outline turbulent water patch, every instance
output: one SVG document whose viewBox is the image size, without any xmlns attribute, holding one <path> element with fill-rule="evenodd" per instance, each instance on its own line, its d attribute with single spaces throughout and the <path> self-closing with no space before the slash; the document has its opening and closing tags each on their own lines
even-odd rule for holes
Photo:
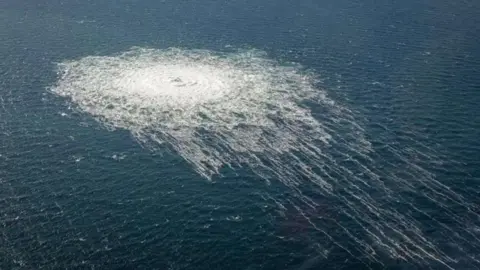
<svg viewBox="0 0 480 270">
<path fill-rule="evenodd" d="M 127 129 L 142 143 L 154 147 L 159 144 L 167 144 L 189 163 L 200 174 L 209 179 L 227 166 L 234 170 L 243 166 L 267 181 L 278 181 L 288 186 L 296 196 L 290 198 L 264 197 L 274 201 L 287 212 L 292 209 L 324 236 L 319 242 L 330 242 L 368 265 L 373 261 L 381 262 L 379 253 L 387 254 L 391 257 L 422 264 L 435 263 L 449 269 L 459 261 L 445 251 L 442 244 L 425 236 L 426 226 L 422 219 L 437 228 L 438 235 L 448 235 L 456 250 L 474 264 L 478 262 L 472 254 L 478 244 L 478 233 L 460 224 L 463 217 L 452 209 L 462 209 L 469 215 L 468 220 L 479 217 L 469 210 L 471 206 L 463 197 L 436 180 L 434 176 L 415 162 L 411 157 L 421 155 L 423 159 L 434 161 L 437 157 L 433 150 L 406 153 L 397 147 L 388 145 L 381 146 L 383 153 L 376 153 L 350 110 L 337 104 L 316 87 L 315 76 L 293 63 L 279 63 L 267 58 L 263 52 L 252 50 L 224 53 L 201 50 L 134 48 L 126 52 L 112 56 L 91 56 L 59 64 L 59 81 L 50 89 L 54 93 L 68 98 L 81 110 L 93 116 L 101 123 L 109 127 Z M 415 203 L 419 198 L 435 209 L 449 213 L 452 224 L 437 220 L 434 213 Z M 382 160 L 387 154 L 396 162 L 385 162 L 380 168 L 373 159 Z M 336 213 L 336 217 L 327 217 L 317 209 L 327 208 Z M 467 239 L 474 239 L 471 244 Z"/>
<path fill-rule="evenodd" d="M 111 57 L 88 57 L 75 61 L 69 61 L 59 64 L 60 82 L 51 90 L 57 94 L 68 97 L 84 111 L 89 113 L 105 124 L 113 127 L 129 129 L 141 142 L 167 143 L 172 147 L 202 175 L 209 178 L 225 165 L 234 166 L 248 165 L 270 171 L 283 181 L 290 182 L 296 178 L 293 172 L 285 169 L 280 157 L 286 157 L 296 152 L 320 158 L 322 154 L 321 145 L 327 145 L 331 137 L 326 126 L 314 118 L 309 109 L 302 105 L 303 101 L 311 100 L 327 109 L 332 121 L 344 118 L 341 108 L 325 97 L 324 92 L 313 87 L 313 76 L 301 72 L 297 65 L 280 65 L 266 58 L 262 52 L 251 51 L 223 54 L 199 50 L 182 50 L 178 49 L 160 50 L 136 48 L 123 54 Z M 314 176 L 301 158 L 297 157 L 298 170 L 309 176 Z M 330 185 L 319 177 L 313 177 L 325 186 Z"/>
</svg>

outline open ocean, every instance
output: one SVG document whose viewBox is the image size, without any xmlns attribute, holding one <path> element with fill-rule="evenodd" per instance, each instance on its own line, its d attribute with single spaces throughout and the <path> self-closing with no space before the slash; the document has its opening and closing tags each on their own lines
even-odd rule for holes
<svg viewBox="0 0 480 270">
<path fill-rule="evenodd" d="M 480 1 L 412 0 L 398 1 L 324 0 L 0 0 L 0 269 L 201 269 L 289 269 L 480 269 Z"/>
</svg>

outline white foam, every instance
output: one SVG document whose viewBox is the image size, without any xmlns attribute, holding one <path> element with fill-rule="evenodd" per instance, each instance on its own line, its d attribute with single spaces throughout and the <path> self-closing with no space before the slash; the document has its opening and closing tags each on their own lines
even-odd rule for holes
<svg viewBox="0 0 480 270">
<path fill-rule="evenodd" d="M 113 57 L 88 57 L 59 64 L 60 81 L 51 90 L 59 95 L 68 97 L 84 111 L 90 113 L 106 125 L 130 130 L 140 141 L 147 142 L 168 143 L 201 174 L 209 178 L 225 165 L 240 166 L 244 163 L 259 162 L 258 153 L 270 153 L 268 157 L 273 164 L 280 162 L 275 155 L 298 149 L 299 145 L 327 143 L 330 137 L 320 122 L 316 121 L 309 110 L 301 105 L 304 100 L 313 99 L 333 108 L 334 104 L 324 96 L 324 92 L 313 87 L 313 77 L 300 71 L 298 66 L 282 66 L 264 57 L 263 52 L 247 51 L 228 54 L 213 53 L 208 51 L 172 49 L 164 50 L 134 48 L 129 51 Z M 286 177 L 292 173 L 276 171 Z"/>
<path fill-rule="evenodd" d="M 59 64 L 59 81 L 50 89 L 54 93 L 68 98 L 81 110 L 93 116 L 106 127 L 127 129 L 144 145 L 154 147 L 165 142 L 188 162 L 200 174 L 209 179 L 224 167 L 246 167 L 267 181 L 277 180 L 291 188 L 296 198 L 265 197 L 274 201 L 284 211 L 291 207 L 314 228 L 326 236 L 325 241 L 330 241 L 353 256 L 352 250 L 341 244 L 344 235 L 359 244 L 355 251 L 363 253 L 362 261 L 377 261 L 378 257 L 373 250 L 379 250 L 395 258 L 423 263 L 438 262 L 449 268 L 454 261 L 423 235 L 420 224 L 424 222 L 419 215 L 430 217 L 428 213 L 411 203 L 404 195 L 419 196 L 452 215 L 452 220 L 462 220 L 455 215 L 454 207 L 468 207 L 469 203 L 461 196 L 435 179 L 432 174 L 415 163 L 411 157 L 401 149 L 387 146 L 383 150 L 396 159 L 391 165 L 387 160 L 378 169 L 370 156 L 371 148 L 353 114 L 326 97 L 325 92 L 315 87 L 315 76 L 302 70 L 300 66 L 292 64 L 280 64 L 267 58 L 264 53 L 254 50 L 223 53 L 200 50 L 134 48 L 126 52 L 113 56 L 90 56 Z M 342 215 L 343 219 L 324 219 L 336 223 L 336 236 L 330 232 L 331 226 L 323 226 L 319 216 L 325 208 L 309 195 L 302 194 L 304 190 L 328 198 L 327 203 L 336 202 L 334 214 Z M 457 235 L 450 234 L 456 229 L 431 218 L 430 222 L 453 237 L 452 241 L 465 248 L 480 243 L 480 239 L 475 239 L 473 245 L 467 241 L 474 234 L 468 229 Z M 358 232 L 349 230 L 353 224 L 371 239 L 367 242 L 358 237 Z M 312 111 L 304 105 L 307 101 L 322 112 L 314 117 Z M 403 205 L 408 211 L 397 212 L 391 205 Z M 435 159 L 434 151 L 423 155 Z M 446 200 L 454 206 L 446 205 Z"/>
</svg>

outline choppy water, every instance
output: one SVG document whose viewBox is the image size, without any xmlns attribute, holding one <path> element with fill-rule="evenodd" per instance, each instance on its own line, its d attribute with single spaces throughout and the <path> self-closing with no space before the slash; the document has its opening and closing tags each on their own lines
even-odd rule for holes
<svg viewBox="0 0 480 270">
<path fill-rule="evenodd" d="M 480 95 L 479 4 L 472 0 L 458 3 L 425 1 L 366 3 L 362 1 L 183 1 L 7 1 L 0 3 L 0 59 L 0 229 L 0 269 L 428 269 L 480 269 L 480 142 Z"/>
</svg>

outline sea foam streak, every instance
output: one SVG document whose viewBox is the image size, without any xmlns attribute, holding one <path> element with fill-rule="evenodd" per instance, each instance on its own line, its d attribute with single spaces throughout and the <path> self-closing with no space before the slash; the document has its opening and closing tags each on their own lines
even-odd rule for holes
<svg viewBox="0 0 480 270">
<path fill-rule="evenodd" d="M 327 128 L 313 118 L 309 110 L 299 104 L 305 100 L 311 100 L 332 108 L 328 111 L 333 114 L 339 109 L 319 90 L 312 87 L 312 77 L 307 74 L 300 74 L 297 66 L 281 66 L 265 58 L 261 52 L 249 51 L 232 54 L 214 54 L 208 51 L 175 49 L 161 50 L 135 48 L 130 51 L 115 57 L 89 57 L 60 64 L 61 79 L 52 90 L 59 95 L 68 97 L 82 109 L 108 125 L 129 130 L 144 142 L 152 141 L 169 144 L 202 175 L 209 178 L 225 165 L 235 166 L 246 165 L 260 166 L 273 172 L 284 181 L 292 181 L 293 172 L 284 170 L 278 156 L 291 154 L 293 149 L 319 157 L 321 153 L 319 145 L 328 143 L 330 136 Z M 269 166 L 264 164 L 258 154 L 267 155 Z"/>
<path fill-rule="evenodd" d="M 107 57 L 92 56 L 59 64 L 59 81 L 51 90 L 56 94 L 69 98 L 79 109 L 92 115 L 100 122 L 110 127 L 127 129 L 141 142 L 153 146 L 166 143 L 188 162 L 200 174 L 209 179 L 224 167 L 246 167 L 267 181 L 279 181 L 291 188 L 296 197 L 282 201 L 272 197 L 281 207 L 287 203 L 314 228 L 325 236 L 322 241 L 329 241 L 351 254 L 362 254 L 360 260 L 366 263 L 379 260 L 375 249 L 396 258 L 421 263 L 435 262 L 447 268 L 458 261 L 446 254 L 423 234 L 420 219 L 428 219 L 441 235 L 448 235 L 464 256 L 474 264 L 478 263 L 470 251 L 479 245 L 478 236 L 467 228 L 453 235 L 453 226 L 437 221 L 423 208 L 414 204 L 405 195 L 421 196 L 439 209 L 449 213 L 453 223 L 460 223 L 461 218 L 449 206 L 469 208 L 465 199 L 437 181 L 430 173 L 416 164 L 398 148 L 387 146 L 383 150 L 397 160 L 394 164 L 385 163 L 382 168 L 377 168 L 371 156 L 375 156 L 352 112 L 329 99 L 322 90 L 315 88 L 315 77 L 293 64 L 283 65 L 268 59 L 264 53 L 253 50 L 222 53 L 200 50 L 169 49 L 165 50 L 134 48 L 124 53 Z M 324 198 L 341 218 L 321 219 L 318 201 L 311 195 Z M 356 243 L 355 249 L 341 244 L 346 237 Z M 408 208 L 405 213 L 395 210 L 396 205 Z M 423 153 L 424 159 L 434 159 L 433 154 Z M 304 103 L 315 105 L 316 115 Z M 303 194 L 306 185 L 310 195 Z M 328 230 L 335 226 L 335 233 Z M 423 193 L 419 195 L 417 189 L 422 189 Z"/>
</svg>

